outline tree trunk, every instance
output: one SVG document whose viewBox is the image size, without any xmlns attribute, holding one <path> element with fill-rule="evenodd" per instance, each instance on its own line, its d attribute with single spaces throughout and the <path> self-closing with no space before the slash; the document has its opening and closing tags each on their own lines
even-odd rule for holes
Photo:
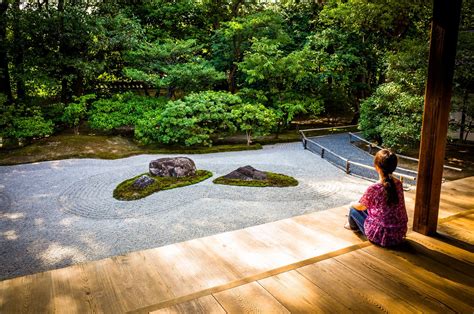
<svg viewBox="0 0 474 314">
<path fill-rule="evenodd" d="M 5 94 L 9 102 L 13 101 L 12 100 L 12 96 L 10 80 L 10 76 L 8 66 L 8 57 L 6 39 L 7 17 L 8 3 L 3 0 L 0 4 L 0 93 Z"/>
<path fill-rule="evenodd" d="M 251 133 L 248 129 L 246 132 L 247 144 L 247 146 L 250 146 L 251 142 L 252 144 L 251 137 Z"/>
<path fill-rule="evenodd" d="M 74 81 L 74 85 L 73 89 L 74 95 L 78 97 L 83 95 L 84 93 L 84 78 L 82 74 L 83 73 L 78 72 L 77 75 L 76 79 Z"/>
<path fill-rule="evenodd" d="M 235 78 L 237 70 L 237 66 L 234 62 L 231 66 L 228 76 L 227 80 L 228 82 L 228 88 L 230 93 L 235 94 L 236 92 L 236 80 Z"/>
<path fill-rule="evenodd" d="M 467 142 L 467 139 L 472 129 L 472 121 L 470 121 L 469 125 L 465 133 L 464 142 Z"/>
<path fill-rule="evenodd" d="M 66 49 L 63 37 L 64 25 L 64 0 L 58 0 L 57 8 L 60 14 L 59 31 L 59 37 L 58 35 L 59 41 L 58 43 L 59 47 L 59 54 L 61 59 L 62 59 L 60 79 L 61 81 L 61 103 L 68 103 L 69 99 L 69 93 L 68 88 L 69 88 L 67 79 L 65 78 L 68 73 L 63 61 L 66 54 Z"/>
<path fill-rule="evenodd" d="M 465 107 L 463 106 L 461 113 L 461 118 L 460 129 L 459 138 L 461 141 L 462 142 L 464 138 L 465 126 L 466 120 L 466 116 Z"/>
<path fill-rule="evenodd" d="M 231 11 L 232 17 L 237 17 L 239 16 L 240 8 L 244 0 L 234 0 L 232 3 L 231 7 Z"/>
<path fill-rule="evenodd" d="M 24 49 L 22 41 L 22 36 L 20 28 L 20 20 L 19 22 L 20 14 L 20 0 L 16 0 L 14 5 L 14 9 L 13 30 L 13 45 L 15 52 L 13 58 L 13 62 L 16 74 L 16 92 L 18 100 L 23 100 L 25 97 L 25 86 L 23 77 L 24 75 Z"/>
</svg>

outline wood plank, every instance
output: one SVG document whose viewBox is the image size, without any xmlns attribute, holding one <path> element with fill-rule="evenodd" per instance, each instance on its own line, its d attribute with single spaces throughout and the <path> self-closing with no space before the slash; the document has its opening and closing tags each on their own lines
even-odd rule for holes
<svg viewBox="0 0 474 314">
<path fill-rule="evenodd" d="M 52 312 L 54 311 L 52 282 L 50 272 L 44 272 L 3 281 L 1 286 L 2 288 L 1 294 L 0 313 L 40 313 Z"/>
<path fill-rule="evenodd" d="M 451 205 L 457 207 L 462 209 L 460 210 L 467 210 L 474 209 L 474 196 L 467 195 L 466 193 L 461 193 L 457 190 L 451 189 L 444 189 L 441 194 L 440 199 L 442 201 L 448 206 Z"/>
<path fill-rule="evenodd" d="M 145 252 L 134 252 L 129 254 L 121 256 L 116 256 L 112 258 L 115 267 L 109 269 L 110 278 L 118 297 L 127 311 L 142 307 L 176 297 L 170 286 L 164 280 L 162 276 L 164 272 L 162 269 L 156 268 L 153 259 Z"/>
<path fill-rule="evenodd" d="M 449 256 L 459 260 L 463 263 L 467 263 L 466 267 L 470 266 L 471 268 L 474 264 L 474 254 L 465 250 L 456 247 L 448 244 L 444 242 L 432 237 L 428 237 L 418 233 L 412 232 L 407 235 L 407 239 L 412 241 L 424 247 L 429 250 Z"/>
<path fill-rule="evenodd" d="M 343 227 L 347 221 L 348 207 L 346 206 L 323 211 L 312 214 L 299 216 L 293 218 L 294 221 L 304 226 L 313 230 L 319 230 L 327 232 L 343 240 L 353 244 L 361 243 L 367 240 L 358 233 L 351 232 L 344 228 Z"/>
<path fill-rule="evenodd" d="M 462 217 L 452 220 L 443 223 L 439 225 L 438 230 L 439 233 L 442 233 L 457 240 L 464 242 L 468 244 L 474 248 L 474 214 L 466 217 Z"/>
<path fill-rule="evenodd" d="M 256 281 L 248 284 L 214 294 L 214 296 L 227 313 L 289 313 L 289 311 L 282 305 L 269 293 L 261 286 Z"/>
<path fill-rule="evenodd" d="M 226 312 L 213 296 L 210 295 L 182 303 L 178 304 L 151 312 L 149 313 L 154 314 L 163 314 L 182 313 L 186 313 L 219 314 L 225 314 Z"/>
<path fill-rule="evenodd" d="M 228 283 L 238 279 L 238 276 L 229 268 L 216 256 L 212 255 L 203 244 L 201 240 L 192 240 L 185 242 L 176 244 L 148 251 L 147 252 L 150 263 L 160 273 L 161 279 L 166 286 L 172 291 L 173 295 L 171 299 L 188 295 L 210 288 Z"/>
<path fill-rule="evenodd" d="M 131 313 L 147 313 L 154 310 L 170 306 L 195 299 L 207 295 L 227 290 L 252 282 L 256 281 L 288 271 L 327 259 L 343 254 L 371 245 L 370 242 L 366 242 L 355 245 L 331 252 L 305 260 L 301 260 L 278 268 L 270 269 L 264 272 L 254 274 L 253 276 L 239 278 L 238 280 L 232 281 L 222 285 L 206 289 L 200 290 L 188 295 L 181 296 L 155 304 L 151 304 L 148 306 L 128 312 Z"/>
<path fill-rule="evenodd" d="M 348 308 L 344 306 L 337 300 L 332 297 L 319 287 L 315 285 L 296 271 L 291 271 L 284 273 L 261 280 L 259 282 L 267 291 L 292 313 L 334 312 L 338 313 L 347 312 Z"/>
<path fill-rule="evenodd" d="M 350 246 L 352 243 L 344 240 L 335 236 L 330 233 L 319 230 L 314 230 L 298 223 L 292 219 L 288 219 L 268 224 L 265 229 L 249 229 L 255 238 L 270 244 L 276 248 L 283 249 L 287 251 L 298 260 L 306 259 Z"/>
<path fill-rule="evenodd" d="M 61 269 L 51 272 L 54 298 L 54 308 L 59 310 L 66 309 L 71 312 L 79 313 L 98 312 L 98 307 L 91 293 L 90 282 L 85 273 L 81 265 L 77 265 L 75 266 Z"/>
<path fill-rule="evenodd" d="M 474 277 L 472 273 L 469 275 L 462 271 L 457 270 L 456 264 L 452 261 L 459 261 L 443 254 L 437 252 L 429 251 L 424 247 L 411 241 L 407 241 L 404 245 L 392 250 L 388 249 L 384 249 L 392 254 L 400 257 L 406 260 L 410 263 L 430 271 L 431 272 L 438 276 L 446 278 L 460 284 L 462 286 L 474 287 Z M 462 269 L 466 271 L 465 267 Z M 460 265 L 465 266 L 463 263 Z"/>
<path fill-rule="evenodd" d="M 90 298 L 94 300 L 94 303 L 99 312 L 110 313 L 121 313 L 126 311 L 124 304 L 120 299 L 118 294 L 114 286 L 114 282 L 111 277 L 113 274 L 113 268 L 116 267 L 111 259 L 105 259 L 90 263 L 88 263 L 83 265 L 84 272 L 89 280 L 90 294 Z"/>
<path fill-rule="evenodd" d="M 472 177 L 468 177 L 448 182 L 444 183 L 442 187 L 442 193 L 443 191 L 444 193 L 445 189 L 451 190 L 458 194 L 466 195 L 467 196 L 474 197 L 474 191 L 472 188 L 474 185 L 474 176 L 470 176 Z"/>
<path fill-rule="evenodd" d="M 433 15 L 431 31 L 429 64 L 427 81 L 424 100 L 424 110 L 420 145 L 415 210 L 413 226 L 414 230 L 427 235 L 432 235 L 436 233 L 437 222 L 445 153 L 453 75 L 461 7 L 461 0 L 433 0 Z"/>
<path fill-rule="evenodd" d="M 380 283 L 386 291 L 398 295 L 406 301 L 422 311 L 433 312 L 468 312 L 473 311 L 471 307 L 463 302 L 454 299 L 442 291 L 436 289 L 426 284 L 422 281 L 364 252 L 359 251 L 355 251 L 348 254 L 334 258 L 373 283 Z"/>
<path fill-rule="evenodd" d="M 425 260 L 421 268 L 418 263 L 413 263 L 409 260 L 393 253 L 391 251 L 375 246 L 371 246 L 360 250 L 365 252 L 378 259 L 379 259 L 403 272 L 408 275 L 418 279 L 422 281 L 426 284 L 447 294 L 452 298 L 460 300 L 470 306 L 474 309 L 474 286 L 472 285 L 461 284 L 456 281 L 457 277 L 449 277 L 449 272 L 447 275 L 445 266 L 443 269 L 443 273 L 441 274 L 433 272 L 432 269 L 438 267 L 435 260 Z"/>
<path fill-rule="evenodd" d="M 417 312 L 420 311 L 397 295 L 390 293 L 379 283 L 371 283 L 357 273 L 338 262 L 334 259 L 329 259 L 300 268 L 296 270 L 327 293 L 338 300 L 353 312 L 364 313 L 395 312 L 393 313 Z"/>
</svg>

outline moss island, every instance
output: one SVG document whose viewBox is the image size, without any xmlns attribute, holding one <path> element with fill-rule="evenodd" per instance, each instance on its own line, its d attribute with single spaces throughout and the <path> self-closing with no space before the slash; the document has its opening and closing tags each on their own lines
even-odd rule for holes
<svg viewBox="0 0 474 314">
<path fill-rule="evenodd" d="M 205 170 L 197 170 L 195 175 L 180 177 L 166 177 L 150 176 L 149 173 L 144 173 L 124 181 L 117 186 L 113 192 L 113 197 L 119 200 L 123 200 L 127 201 L 140 199 L 159 191 L 172 189 L 198 183 L 212 177 L 212 172 Z M 133 186 L 134 182 L 143 175 L 147 175 L 154 179 L 154 182 L 144 188 L 137 188 Z"/>
</svg>

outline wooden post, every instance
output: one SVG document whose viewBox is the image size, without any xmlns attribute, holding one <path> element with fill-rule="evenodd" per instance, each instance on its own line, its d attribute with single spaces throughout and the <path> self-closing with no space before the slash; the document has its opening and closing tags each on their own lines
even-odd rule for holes
<svg viewBox="0 0 474 314">
<path fill-rule="evenodd" d="M 323 148 L 321 151 L 321 158 L 325 158 L 324 157 L 325 150 Z"/>
<path fill-rule="evenodd" d="M 431 28 L 431 37 L 428 75 L 424 101 L 424 110 L 420 149 L 413 230 L 426 235 L 432 235 L 436 233 L 445 151 L 449 115 L 452 84 L 461 6 L 461 0 L 434 0 L 433 7 L 433 18 Z"/>
</svg>

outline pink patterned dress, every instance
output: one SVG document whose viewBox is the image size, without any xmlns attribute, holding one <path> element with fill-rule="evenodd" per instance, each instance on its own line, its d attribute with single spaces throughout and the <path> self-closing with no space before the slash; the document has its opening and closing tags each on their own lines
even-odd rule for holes
<svg viewBox="0 0 474 314">
<path fill-rule="evenodd" d="M 384 246 L 390 246 L 400 244 L 406 235 L 407 229 L 407 223 L 408 219 L 405 205 L 402 182 L 395 180 L 399 203 L 389 206 L 387 204 L 386 197 L 386 193 L 382 184 L 378 182 L 368 187 L 368 188 L 360 200 L 359 203 L 367 207 L 367 211 L 368 215 L 365 221 L 364 226 L 366 237 L 372 242 Z"/>
</svg>

